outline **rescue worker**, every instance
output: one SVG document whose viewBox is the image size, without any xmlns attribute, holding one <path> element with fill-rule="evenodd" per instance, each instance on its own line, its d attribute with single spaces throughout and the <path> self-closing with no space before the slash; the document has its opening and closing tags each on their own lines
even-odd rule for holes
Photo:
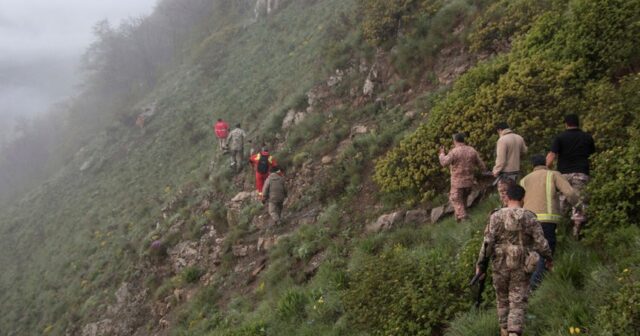
<svg viewBox="0 0 640 336">
<path fill-rule="evenodd" d="M 527 153 L 527 147 L 522 137 L 511 130 L 506 122 L 498 122 L 495 128 L 499 135 L 496 148 L 496 160 L 495 165 L 492 171 L 493 175 L 497 178 L 497 187 L 503 206 L 506 206 L 507 202 L 506 190 L 510 184 L 514 184 L 520 176 L 520 161 L 521 155 Z"/>
<path fill-rule="evenodd" d="M 450 150 L 446 155 L 444 148 L 440 146 L 439 159 L 440 164 L 444 167 L 450 166 L 451 178 L 451 186 L 449 195 L 449 199 L 454 209 L 455 218 L 459 222 L 468 218 L 466 211 L 466 204 L 468 196 L 475 181 L 475 171 L 479 169 L 486 170 L 486 166 L 475 149 L 465 143 L 465 137 L 463 133 L 456 133 L 453 137 L 454 148 Z"/>
<path fill-rule="evenodd" d="M 560 193 L 566 197 L 572 205 L 578 203 L 578 195 L 568 182 L 559 172 L 547 169 L 544 155 L 537 154 L 531 158 L 531 162 L 534 168 L 532 172 L 526 176 L 520 181 L 520 185 L 526 190 L 523 207 L 535 213 L 537 218 L 541 225 L 545 237 L 550 247 L 552 254 L 555 252 L 556 240 L 556 228 L 562 218 L 562 213 L 560 209 Z M 533 290 L 541 283 L 544 270 L 544 262 L 541 260 L 531 279 L 531 286 Z"/>
<path fill-rule="evenodd" d="M 255 171 L 256 175 L 256 188 L 258 192 L 259 197 L 262 197 L 262 192 L 265 180 L 268 178 L 269 174 L 274 167 L 277 167 L 277 163 L 266 147 L 263 147 L 259 153 L 257 153 L 250 157 L 249 162 L 253 167 Z"/>
<path fill-rule="evenodd" d="M 573 206 L 572 211 L 571 219 L 573 222 L 572 234 L 575 238 L 579 238 L 581 229 L 587 221 L 585 214 L 585 207 L 586 199 L 583 192 L 590 178 L 590 174 L 589 157 L 596 152 L 595 145 L 592 136 L 579 128 L 579 117 L 574 114 L 565 116 L 564 121 L 566 130 L 555 137 L 551 145 L 551 149 L 546 158 L 546 164 L 550 169 L 556 159 L 558 160 L 557 169 L 569 182 L 574 189 L 581 193 L 580 206 Z M 569 208 L 566 200 L 563 196 L 561 204 L 564 208 Z"/>
<path fill-rule="evenodd" d="M 214 124 L 214 129 L 216 136 L 218 140 L 220 150 L 224 152 L 225 151 L 227 150 L 227 138 L 229 134 L 229 125 L 222 119 L 218 119 L 215 125 Z"/>
<path fill-rule="evenodd" d="M 276 226 L 280 225 L 281 221 L 281 215 L 283 208 L 283 203 L 287 196 L 287 191 L 285 183 L 284 173 L 282 169 L 278 167 L 273 167 L 269 176 L 265 182 L 262 191 L 262 202 L 268 204 L 268 212 Z"/>
<path fill-rule="evenodd" d="M 237 172 L 243 168 L 240 164 L 243 160 L 243 156 L 244 142 L 246 137 L 246 133 L 241 129 L 241 125 L 239 122 L 235 127 L 229 134 L 227 139 L 227 143 L 229 147 L 232 161 L 231 165 Z"/>
<path fill-rule="evenodd" d="M 525 192 L 524 188 L 516 184 L 510 184 L 507 190 L 507 207 L 495 210 L 491 215 L 489 222 L 485 229 L 483 242 L 476 268 L 476 274 L 484 277 L 482 265 L 492 259 L 493 283 L 496 293 L 497 311 L 500 327 L 500 336 L 521 336 L 524 328 L 529 290 L 529 279 L 541 255 L 546 259 L 547 268 L 551 269 L 553 265 L 551 250 L 543 234 L 542 229 L 534 213 L 521 207 Z"/>
</svg>

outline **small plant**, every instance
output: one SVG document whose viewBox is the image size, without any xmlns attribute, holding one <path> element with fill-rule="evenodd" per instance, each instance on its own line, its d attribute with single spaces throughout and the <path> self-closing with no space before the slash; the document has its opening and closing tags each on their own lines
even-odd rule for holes
<svg viewBox="0 0 640 336">
<path fill-rule="evenodd" d="M 192 284 L 197 282 L 201 277 L 204 273 L 204 271 L 198 267 L 192 266 L 193 267 L 188 267 L 183 270 L 182 275 L 182 279 L 187 283 Z"/>
</svg>

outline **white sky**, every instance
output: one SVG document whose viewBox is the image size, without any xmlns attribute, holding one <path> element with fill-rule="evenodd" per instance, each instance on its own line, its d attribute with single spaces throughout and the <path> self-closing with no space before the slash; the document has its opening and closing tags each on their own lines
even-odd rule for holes
<svg viewBox="0 0 640 336">
<path fill-rule="evenodd" d="M 157 0 L 0 0 L 0 118 L 18 115 L 32 115 L 43 112 L 50 104 L 63 98 L 70 93 L 74 82 L 74 69 L 81 55 L 93 39 L 92 28 L 96 22 L 106 18 L 115 26 L 123 19 L 150 14 Z M 42 79 L 32 73 L 48 73 Z"/>
</svg>

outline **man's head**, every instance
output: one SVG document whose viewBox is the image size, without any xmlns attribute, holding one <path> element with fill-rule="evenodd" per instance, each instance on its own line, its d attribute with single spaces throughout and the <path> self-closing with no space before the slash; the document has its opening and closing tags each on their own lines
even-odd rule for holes
<svg viewBox="0 0 640 336">
<path fill-rule="evenodd" d="M 545 166 L 546 164 L 546 159 L 544 155 L 538 154 L 536 154 L 532 156 L 530 160 L 532 165 L 535 167 L 538 166 Z"/>
<path fill-rule="evenodd" d="M 237 128 L 241 128 L 241 124 L 239 123 L 237 123 L 235 127 Z"/>
<path fill-rule="evenodd" d="M 453 141 L 456 143 L 461 143 L 461 144 L 465 143 L 465 137 L 464 133 L 460 132 L 453 135 Z"/>
<path fill-rule="evenodd" d="M 507 196 L 509 200 L 509 201 L 520 202 L 524 199 L 525 193 L 525 189 L 521 186 L 517 184 L 513 183 L 508 187 L 507 192 Z"/>
<path fill-rule="evenodd" d="M 575 128 L 579 127 L 579 117 L 575 114 L 569 114 L 564 117 L 564 122 L 567 128 Z"/>
<path fill-rule="evenodd" d="M 284 171 L 281 167 L 275 166 L 277 167 L 273 167 L 271 170 L 272 173 L 281 174 L 285 173 L 284 172 Z"/>
<path fill-rule="evenodd" d="M 222 122 L 224 120 L 220 118 L 217 119 L 218 122 Z"/>
<path fill-rule="evenodd" d="M 265 146 L 264 146 L 261 148 L 261 152 L 269 152 L 268 148 Z"/>
<path fill-rule="evenodd" d="M 508 123 L 503 121 L 504 122 L 499 122 L 495 124 L 495 130 L 499 133 L 506 129 L 510 128 L 509 127 Z"/>
</svg>

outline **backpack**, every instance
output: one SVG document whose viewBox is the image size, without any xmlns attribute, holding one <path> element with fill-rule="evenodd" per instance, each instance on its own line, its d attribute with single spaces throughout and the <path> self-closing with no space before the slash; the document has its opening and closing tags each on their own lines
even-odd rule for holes
<svg viewBox="0 0 640 336">
<path fill-rule="evenodd" d="M 270 155 L 266 155 L 260 154 L 260 157 L 257 166 L 257 171 L 262 174 L 264 174 L 268 173 L 270 164 L 269 161 Z"/>
</svg>

